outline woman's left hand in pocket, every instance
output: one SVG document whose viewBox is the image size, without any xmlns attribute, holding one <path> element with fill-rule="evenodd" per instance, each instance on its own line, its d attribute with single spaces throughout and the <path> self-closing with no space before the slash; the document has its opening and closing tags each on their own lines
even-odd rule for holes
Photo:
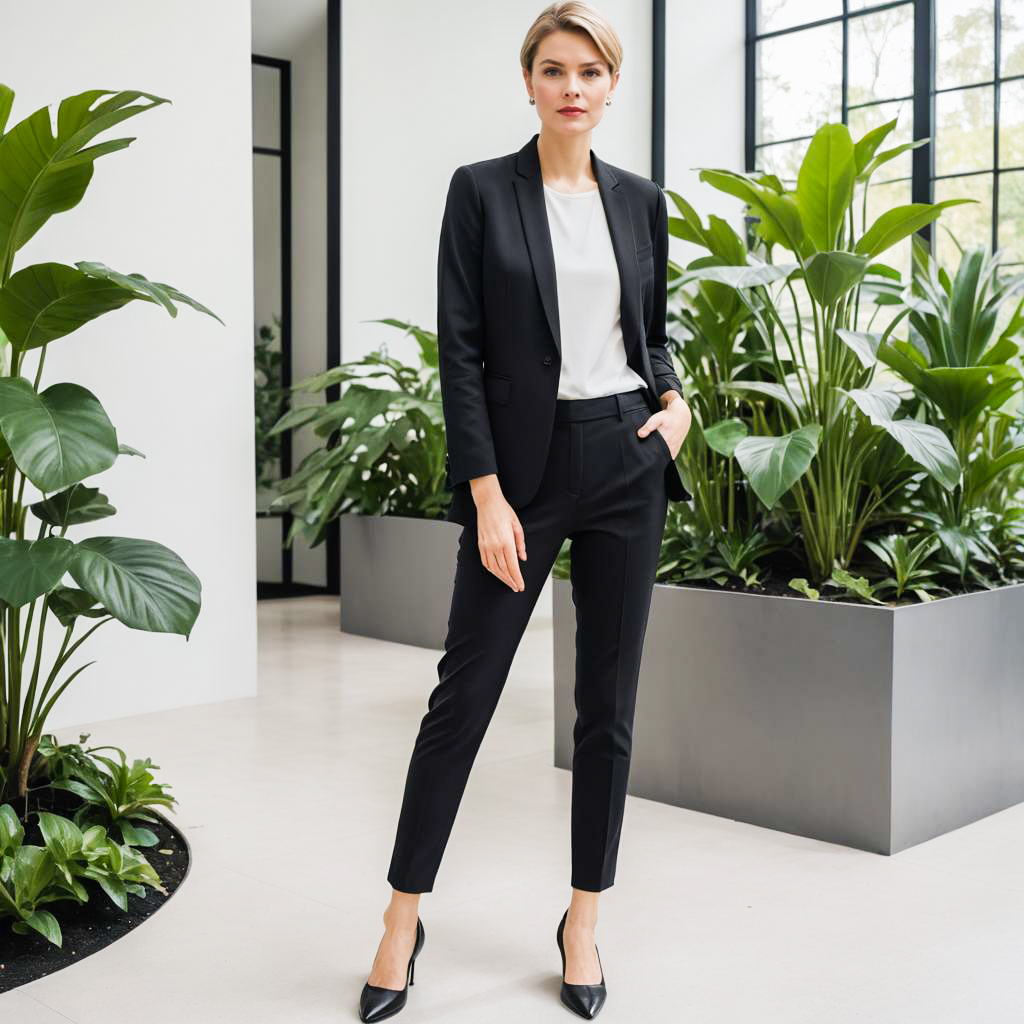
<svg viewBox="0 0 1024 1024">
<path fill-rule="evenodd" d="M 646 437 L 652 430 L 659 429 L 674 460 L 677 456 L 688 433 L 692 422 L 692 413 L 684 399 L 680 397 L 671 401 L 667 407 L 656 413 L 652 414 L 638 430 L 639 436 Z"/>
</svg>

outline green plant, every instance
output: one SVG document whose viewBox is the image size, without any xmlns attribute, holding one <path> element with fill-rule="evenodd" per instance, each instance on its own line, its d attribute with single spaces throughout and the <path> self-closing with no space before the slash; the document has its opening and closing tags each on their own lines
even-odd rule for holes
<svg viewBox="0 0 1024 1024">
<path fill-rule="evenodd" d="M 107 497 L 82 481 L 109 468 L 119 456 L 142 454 L 121 442 L 97 397 L 80 385 L 62 381 L 40 391 L 40 381 L 48 347 L 91 321 L 136 299 L 160 305 L 173 317 L 180 302 L 218 319 L 211 311 L 172 286 L 149 280 L 139 273 L 123 274 L 96 262 L 32 264 L 12 273 L 15 254 L 52 216 L 77 206 L 91 180 L 96 159 L 129 146 L 131 137 L 90 144 L 101 131 L 168 101 L 142 92 L 91 90 L 61 101 L 53 136 L 49 110 L 44 106 L 5 132 L 14 92 L 0 86 L 0 364 L 4 375 L 0 379 L 0 799 L 25 793 L 31 764 L 49 711 L 66 687 L 91 663 L 78 667 L 58 684 L 59 675 L 84 641 L 99 627 L 114 618 L 133 629 L 189 635 L 200 609 L 200 582 L 176 554 L 154 541 L 110 536 L 90 537 L 76 544 L 64 536 L 70 526 L 106 518 L 115 512 Z M 65 630 L 53 665 L 44 665 L 43 633 L 52 616 Z M 40 492 L 39 501 L 24 502 L 26 481 Z M 96 622 L 72 643 L 79 620 Z M 24 375 L 28 358 L 36 357 L 34 381 Z M 39 525 L 30 538 L 29 510 Z M 78 587 L 61 583 L 69 573 Z"/>
<path fill-rule="evenodd" d="M 930 590 L 934 585 L 929 578 L 935 575 L 935 570 L 924 568 L 924 563 L 939 545 L 938 537 L 926 535 L 914 543 L 904 534 L 891 534 L 874 540 L 866 539 L 865 544 L 892 573 L 881 582 L 894 588 L 896 597 L 901 597 L 909 588 L 922 600 L 931 600 Z"/>
<path fill-rule="evenodd" d="M 274 327 L 265 324 L 260 326 L 256 336 L 254 348 L 255 452 L 256 487 L 261 488 L 272 488 L 278 477 L 277 461 L 281 453 L 281 434 L 271 435 L 271 429 L 287 408 L 288 388 L 282 384 L 282 352 L 272 346 L 280 334 L 281 324 L 276 314 L 273 318 Z"/>
<path fill-rule="evenodd" d="M 923 470 L 949 491 L 957 485 L 962 467 L 946 436 L 932 425 L 898 415 L 900 393 L 873 383 L 875 364 L 871 338 L 859 330 L 860 291 L 872 277 L 891 280 L 898 273 L 876 260 L 891 246 L 937 218 L 944 208 L 969 199 L 891 208 L 857 234 L 854 215 L 855 187 L 860 182 L 866 192 L 873 171 L 906 147 L 877 152 L 895 120 L 853 142 L 844 124 L 824 124 L 810 141 L 793 191 L 769 174 L 754 178 L 726 170 L 702 169 L 700 179 L 746 202 L 758 219 L 756 230 L 769 255 L 763 262 L 733 246 L 685 270 L 682 281 L 712 281 L 730 288 L 747 313 L 758 348 L 754 376 L 731 376 L 718 382 L 717 389 L 744 397 L 751 415 L 705 424 L 704 442 L 721 456 L 735 460 L 755 494 L 769 511 L 786 498 L 786 507 L 799 519 L 801 538 L 813 581 L 823 581 L 850 564 L 863 533 L 892 491 L 904 485 L 911 471 Z M 704 230 L 690 207 L 676 200 L 692 240 L 706 243 L 711 232 Z M 770 261 L 775 246 L 786 250 L 796 261 L 777 264 Z M 884 343 L 909 309 L 895 316 L 877 341 Z M 782 314 L 782 300 L 792 302 L 791 328 Z"/>
<path fill-rule="evenodd" d="M 61 816 L 43 811 L 37 813 L 44 846 L 24 845 L 25 830 L 10 804 L 0 805 L 0 919 L 13 918 L 12 929 L 20 935 L 35 931 L 57 946 L 63 943 L 57 918 L 49 911 L 40 908 L 45 904 L 66 900 L 84 904 L 90 897 L 83 880 L 94 880 L 121 910 L 127 911 L 127 895 L 145 895 L 145 884 L 167 894 L 157 873 L 142 854 L 108 836 L 102 826 L 94 825 L 83 832 L 75 823 Z"/>
<path fill-rule="evenodd" d="M 75 762 L 71 769 L 72 777 L 50 781 L 51 787 L 75 793 L 84 800 L 73 816 L 75 824 L 81 826 L 83 822 L 104 824 L 108 831 L 117 827 L 125 844 L 146 847 L 156 845 L 158 838 L 150 829 L 134 824 L 140 821 L 154 823 L 157 819 L 144 809 L 159 806 L 171 808 L 176 800 L 165 791 L 170 785 L 155 782 L 150 769 L 159 767 L 148 758 L 144 760 L 136 759 L 128 766 L 125 752 L 117 747 L 96 747 L 89 750 L 85 759 Z M 112 749 L 118 751 L 120 762 L 93 753 L 102 749 Z M 97 762 L 107 767 L 105 771 Z"/>
<path fill-rule="evenodd" d="M 948 520 L 960 525 L 970 511 L 983 507 L 999 497 L 998 492 L 1010 470 L 1024 463 L 1024 439 L 1011 433 L 1015 418 L 996 415 L 1020 390 L 1022 374 L 1010 361 L 1020 352 L 1014 339 L 1024 329 L 1023 300 L 1018 301 L 1006 327 L 994 338 L 1000 308 L 1024 289 L 1024 273 L 1014 273 L 1000 280 L 1002 253 L 988 254 L 983 246 L 964 251 L 952 281 L 923 244 L 913 245 L 912 297 L 909 303 L 910 340 L 889 339 L 877 346 L 876 355 L 913 386 L 928 420 L 946 434 L 964 470 L 962 486 L 951 492 L 925 481 L 930 508 L 946 510 Z"/>
<path fill-rule="evenodd" d="M 344 363 L 293 385 L 291 390 L 314 394 L 338 384 L 349 383 L 339 399 L 291 408 L 272 428 L 271 434 L 307 426 L 325 443 L 309 452 L 291 476 L 279 482 L 271 508 L 288 507 L 295 518 L 285 543 L 289 545 L 300 531 L 313 547 L 323 541 L 328 523 L 344 513 L 407 515 L 428 518 L 441 516 L 451 499 L 445 488 L 445 435 L 440 393 L 436 334 L 391 318 L 378 321 L 401 329 L 418 342 L 421 366 L 408 366 L 387 355 L 385 346 L 355 361 Z M 363 381 L 384 377 L 393 387 L 366 386 Z"/>
</svg>

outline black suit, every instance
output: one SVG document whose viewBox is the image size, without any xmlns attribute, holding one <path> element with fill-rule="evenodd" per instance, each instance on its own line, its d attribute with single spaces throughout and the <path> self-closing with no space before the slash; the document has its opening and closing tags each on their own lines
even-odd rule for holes
<svg viewBox="0 0 1024 1024">
<path fill-rule="evenodd" d="M 649 180 L 607 165 L 591 153 L 621 280 L 620 314 L 628 363 L 649 386 L 584 399 L 556 399 L 560 358 L 555 269 L 535 137 L 517 153 L 460 167 L 453 174 L 442 227 L 438 271 L 438 333 L 442 391 L 450 457 L 448 482 L 455 492 L 448 519 L 462 524 L 444 652 L 410 761 L 388 880 L 399 892 L 430 892 L 473 764 L 538 595 L 566 538 L 571 538 L 570 563 L 576 618 L 576 720 L 573 731 L 570 885 L 596 892 L 613 884 L 626 795 L 639 667 L 669 498 L 688 498 L 662 434 L 637 435 L 637 428 L 659 407 L 658 394 L 679 386 L 665 349 L 667 218 L 663 192 Z M 523 528 L 527 558 L 518 562 L 526 589 L 517 593 L 482 565 L 469 478 L 495 473 Z"/>
<path fill-rule="evenodd" d="M 442 400 L 447 436 L 446 488 L 455 492 L 446 519 L 464 524 L 473 513 L 469 479 L 497 472 L 503 495 L 514 508 L 526 503 L 536 492 L 549 450 L 561 360 L 555 270 L 537 149 L 537 134 L 516 153 L 458 167 L 451 180 L 441 230 L 438 259 L 438 331 Z M 648 179 L 606 163 L 591 150 L 592 167 L 599 188 L 619 269 L 621 288 L 621 322 L 628 365 L 647 382 L 644 394 L 653 413 L 660 410 L 659 394 L 671 388 L 683 394 L 666 347 L 666 271 L 668 240 L 666 200 L 660 186 Z M 666 493 L 671 500 L 691 500 L 673 460 L 664 469 Z"/>
</svg>

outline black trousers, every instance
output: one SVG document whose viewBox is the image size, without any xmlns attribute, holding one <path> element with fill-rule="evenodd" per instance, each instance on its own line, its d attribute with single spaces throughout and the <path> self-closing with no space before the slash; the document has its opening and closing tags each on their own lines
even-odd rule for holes
<svg viewBox="0 0 1024 1024">
<path fill-rule="evenodd" d="M 524 531 L 527 559 L 519 563 L 526 590 L 515 592 L 480 563 L 475 516 L 461 532 L 447 636 L 438 666 L 439 682 L 431 692 L 411 756 L 387 881 L 402 892 L 430 892 L 478 749 L 490 721 L 537 598 L 566 537 L 570 538 L 572 594 L 577 616 L 571 817 L 571 887 L 598 892 L 613 884 L 627 788 L 638 675 L 667 509 L 664 472 L 672 453 L 657 430 L 641 438 L 635 431 L 651 413 L 640 390 L 588 399 L 558 400 L 549 455 L 537 494 L 516 512 Z"/>
</svg>

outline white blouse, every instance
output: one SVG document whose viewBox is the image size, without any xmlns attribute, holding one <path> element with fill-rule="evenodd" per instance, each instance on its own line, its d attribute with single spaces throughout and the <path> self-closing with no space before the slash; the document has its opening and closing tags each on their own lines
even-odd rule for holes
<svg viewBox="0 0 1024 1024">
<path fill-rule="evenodd" d="M 555 265 L 562 361 L 557 392 L 558 399 L 577 399 L 603 396 L 647 386 L 643 378 L 627 365 L 620 313 L 621 288 L 617 265 L 599 189 L 581 193 L 563 193 L 543 185 Z"/>
</svg>

